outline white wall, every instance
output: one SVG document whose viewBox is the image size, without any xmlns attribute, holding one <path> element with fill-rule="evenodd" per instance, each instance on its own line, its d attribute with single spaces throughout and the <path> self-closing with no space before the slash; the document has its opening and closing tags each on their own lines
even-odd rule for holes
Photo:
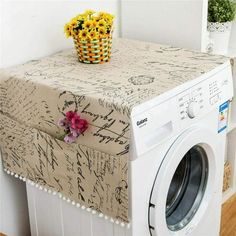
<svg viewBox="0 0 236 236">
<path fill-rule="evenodd" d="M 122 16 L 122 36 L 125 37 L 156 42 L 164 44 L 169 44 L 175 46 L 191 48 L 200 50 L 205 48 L 206 46 L 201 39 L 204 38 L 207 31 L 207 22 L 206 18 L 207 14 L 207 0 L 128 0 L 122 0 L 121 14 Z"/>
<path fill-rule="evenodd" d="M 64 35 L 64 24 L 68 21 L 75 15 L 82 12 L 87 9 L 92 9 L 106 11 L 117 15 L 114 36 L 119 35 L 119 27 L 117 23 L 119 20 L 119 0 L 66 0 L 62 1 L 54 0 L 14 0 L 0 0 L 0 68 L 11 66 L 51 54 L 62 49 L 73 47 L 73 43 L 71 39 L 66 39 Z M 27 215 L 27 203 L 25 185 L 14 178 L 5 174 L 2 170 L 2 166 L 0 162 L 0 231 L 5 233 L 9 236 L 29 236 L 29 227 Z"/>
<path fill-rule="evenodd" d="M 236 19 L 233 23 L 231 32 L 230 47 L 230 48 L 235 49 L 236 52 Z"/>
</svg>

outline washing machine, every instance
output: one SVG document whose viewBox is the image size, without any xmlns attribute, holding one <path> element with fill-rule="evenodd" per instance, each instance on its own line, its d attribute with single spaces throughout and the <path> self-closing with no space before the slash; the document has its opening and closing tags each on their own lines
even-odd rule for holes
<svg viewBox="0 0 236 236">
<path fill-rule="evenodd" d="M 232 76 L 230 64 L 227 62 L 208 73 L 171 90 L 149 101 L 134 107 L 131 114 L 132 128 L 132 133 L 129 168 L 129 210 L 131 227 L 128 229 L 107 221 L 71 205 L 62 200 L 37 189 L 27 184 L 31 231 L 32 236 L 58 236 L 62 235 L 69 236 L 166 236 L 219 236 L 222 190 L 224 160 L 228 107 L 228 101 L 233 95 Z"/>
<path fill-rule="evenodd" d="M 232 96 L 232 79 L 231 68 L 227 66 L 217 73 L 201 81 L 195 80 L 193 84 L 185 84 L 183 88 L 171 91 L 163 99 L 159 96 L 156 100 L 157 105 L 145 110 L 145 103 L 133 110 L 132 118 L 133 132 L 133 149 L 135 153 L 130 162 L 131 202 L 132 236 L 182 236 L 186 235 L 197 236 L 219 236 L 223 177 L 224 158 L 225 150 L 227 119 L 228 101 Z"/>
</svg>

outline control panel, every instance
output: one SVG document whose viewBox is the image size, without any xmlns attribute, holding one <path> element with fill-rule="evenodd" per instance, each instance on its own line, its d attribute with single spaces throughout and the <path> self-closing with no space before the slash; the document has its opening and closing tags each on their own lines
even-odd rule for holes
<svg viewBox="0 0 236 236">
<path fill-rule="evenodd" d="M 197 122 L 216 108 L 220 113 L 220 106 L 232 98 L 233 94 L 232 75 L 231 69 L 229 66 L 218 72 L 212 76 L 198 82 L 194 81 L 194 85 L 186 85 L 186 89 L 177 90 L 172 90 L 168 99 L 160 102 L 156 101 L 156 105 L 148 109 L 144 112 L 141 112 L 132 117 L 132 127 L 135 143 L 135 149 L 138 156 L 146 152 L 152 148 L 164 142 L 188 127 L 192 124 Z M 222 119 L 222 126 L 224 129 L 225 125 Z M 220 117 L 216 117 L 217 120 Z"/>
<path fill-rule="evenodd" d="M 227 74 L 225 70 L 208 79 L 186 90 L 178 95 L 177 100 L 179 113 L 179 117 L 183 124 L 181 126 L 188 124 L 193 120 L 209 112 L 213 109 L 217 107 L 229 99 L 229 97 L 232 97 L 232 84 L 231 77 L 229 69 Z"/>
<path fill-rule="evenodd" d="M 221 81 L 214 81 L 210 83 L 209 84 L 209 92 L 210 98 L 209 98 L 210 100 L 209 101 L 211 105 L 213 105 L 217 103 L 221 100 L 222 91 L 222 87 L 223 89 L 224 85 L 227 85 L 227 81 L 225 80 Z"/>
</svg>

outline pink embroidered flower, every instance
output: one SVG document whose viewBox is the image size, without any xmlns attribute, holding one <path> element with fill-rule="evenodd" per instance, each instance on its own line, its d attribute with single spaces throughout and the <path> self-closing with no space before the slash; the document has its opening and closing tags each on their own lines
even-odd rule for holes
<svg viewBox="0 0 236 236">
<path fill-rule="evenodd" d="M 83 119 L 81 119 L 79 124 L 78 127 L 81 133 L 83 133 L 87 130 L 88 126 L 88 124 L 87 120 Z"/>
<path fill-rule="evenodd" d="M 78 129 L 78 126 L 80 122 L 80 117 L 78 116 L 74 116 L 71 120 L 71 127 L 76 130 Z"/>
<path fill-rule="evenodd" d="M 74 117 L 78 117 L 79 119 L 79 117 L 76 112 L 71 111 L 67 111 L 69 112 L 66 112 L 66 117 L 68 121 L 71 121 Z"/>
<path fill-rule="evenodd" d="M 68 123 L 66 118 L 63 118 L 59 120 L 58 123 L 59 126 L 64 127 L 68 126 Z"/>
<path fill-rule="evenodd" d="M 68 143 L 72 143 L 76 141 L 76 137 L 77 139 L 81 133 L 82 135 L 86 130 L 88 128 L 88 124 L 87 120 L 83 119 L 80 118 L 79 114 L 76 114 L 78 113 L 72 111 L 68 111 L 67 113 L 66 111 L 66 117 L 58 121 L 58 125 L 64 128 L 65 135 L 64 137 L 64 141 Z"/>
<path fill-rule="evenodd" d="M 81 119 L 77 117 L 74 117 L 73 119 L 72 117 L 71 124 L 72 122 L 71 126 L 73 129 L 81 131 L 79 132 L 82 133 L 88 128 L 88 123 L 85 119 Z"/>
<path fill-rule="evenodd" d="M 70 133 L 64 137 L 64 141 L 67 143 L 71 143 L 75 142 L 77 137 L 74 136 Z"/>
<path fill-rule="evenodd" d="M 80 133 L 76 130 L 72 128 L 70 128 L 70 132 L 74 137 L 78 137 Z"/>
</svg>

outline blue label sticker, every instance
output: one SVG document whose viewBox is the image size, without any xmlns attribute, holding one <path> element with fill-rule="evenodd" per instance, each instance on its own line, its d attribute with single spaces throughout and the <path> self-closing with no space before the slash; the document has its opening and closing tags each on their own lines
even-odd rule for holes
<svg viewBox="0 0 236 236">
<path fill-rule="evenodd" d="M 229 103 L 228 101 L 219 106 L 219 110 L 218 123 L 218 133 L 219 133 L 226 129 L 227 127 L 228 113 Z"/>
</svg>

